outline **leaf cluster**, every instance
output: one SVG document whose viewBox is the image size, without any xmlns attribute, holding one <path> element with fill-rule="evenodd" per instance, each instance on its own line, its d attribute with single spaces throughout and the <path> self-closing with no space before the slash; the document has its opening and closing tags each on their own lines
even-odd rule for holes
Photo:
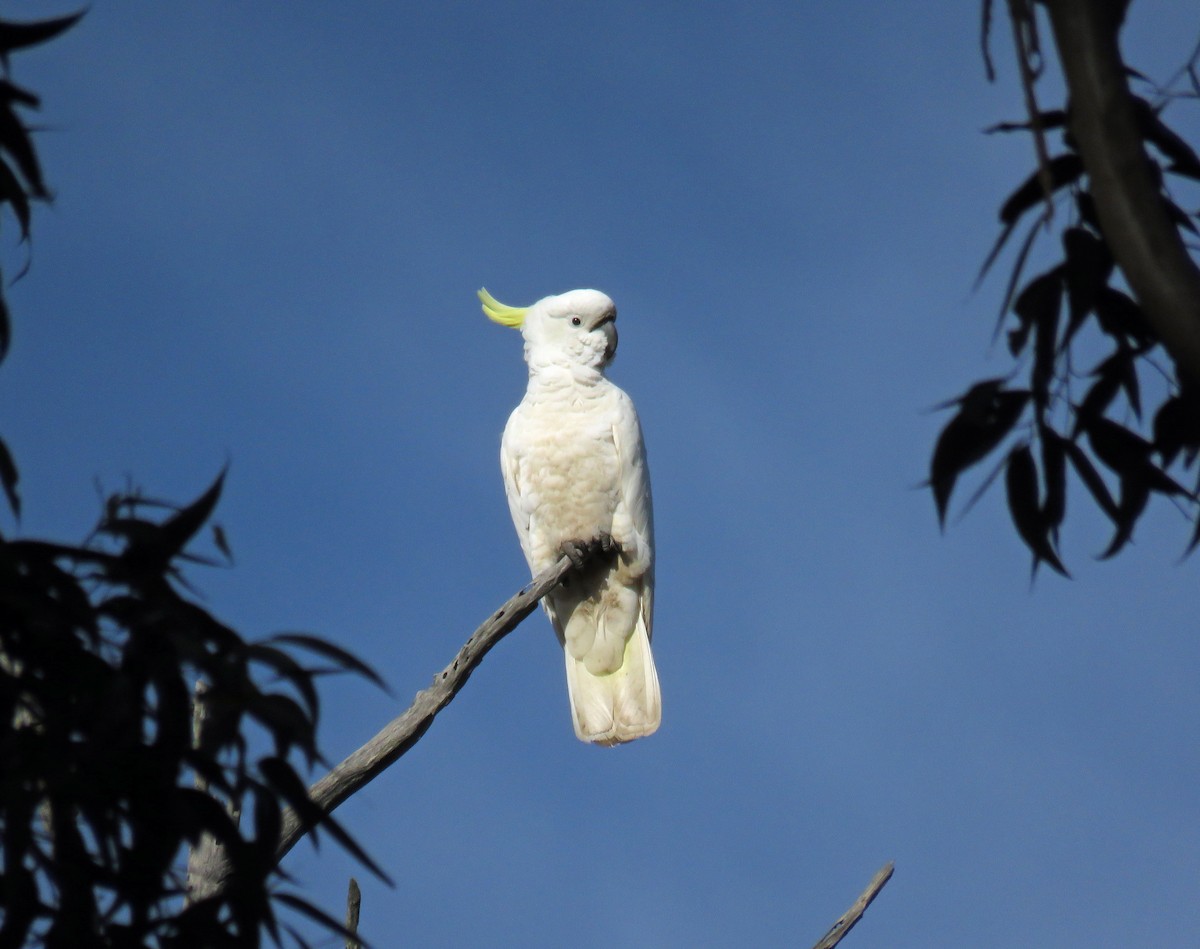
<svg viewBox="0 0 1200 949">
<path fill-rule="evenodd" d="M 188 546 L 209 519 L 222 487 L 223 473 L 199 499 L 156 520 L 151 514 L 164 506 L 133 494 L 113 495 L 90 543 L 80 547 L 0 538 L 0 848 L 0 946 L 258 946 L 263 930 L 280 941 L 275 899 L 322 917 L 300 897 L 278 891 L 276 856 L 283 809 L 288 806 L 371 864 L 342 828 L 310 802 L 299 768 L 316 763 L 319 704 L 314 680 L 327 671 L 348 670 L 374 676 L 352 656 L 314 637 L 291 634 L 252 644 L 190 598 L 180 569 Z M 208 837 L 222 846 L 227 859 L 228 881 L 216 894 L 185 906 L 184 856 Z M 203 725 L 194 736 L 193 683 L 203 683 Z M 320 666 L 301 661 L 304 653 L 317 657 Z"/>
<path fill-rule="evenodd" d="M 1060 574 L 1068 574 L 1059 554 L 1059 531 L 1066 514 L 1069 471 L 1112 525 L 1112 537 L 1099 557 L 1112 557 L 1128 545 L 1152 494 L 1172 498 L 1193 521 L 1188 553 L 1200 543 L 1197 491 L 1200 487 L 1200 394 L 1176 371 L 1138 305 L 1125 289 L 1096 211 L 1084 166 L 1071 135 L 1068 109 L 1038 111 L 1026 122 L 1003 123 L 988 131 L 1061 134 L 1061 148 L 1031 172 L 1000 205 L 1001 232 L 984 264 L 981 279 L 1015 231 L 1026 228 L 1004 293 L 997 333 L 1003 331 L 1014 366 L 1009 377 L 979 382 L 946 405 L 958 409 L 940 433 L 931 460 L 930 484 L 942 524 L 959 475 L 988 457 L 999 457 L 980 494 L 1003 469 L 1008 507 L 1017 532 L 1032 554 L 1034 571 L 1042 561 Z M 1172 195 L 1172 183 L 1200 182 L 1200 157 L 1163 119 L 1165 101 L 1156 105 L 1137 97 L 1141 133 L 1162 184 L 1161 198 L 1176 224 L 1186 235 L 1198 235 L 1196 212 L 1183 211 Z M 1024 268 L 1034 241 L 1057 221 L 1058 260 L 1046 270 L 1027 279 Z M 1080 369 L 1084 353 L 1101 353 Z"/>
<path fill-rule="evenodd" d="M 0 213 L 7 206 L 18 226 L 22 242 L 29 241 L 31 225 L 32 202 L 50 198 L 30 130 L 22 118 L 22 110 L 37 109 L 40 101 L 36 95 L 12 82 L 9 75 L 8 60 L 11 53 L 52 39 L 73 26 L 84 14 L 78 14 L 29 23 L 21 23 L 0 19 Z M 20 502 L 17 490 L 18 472 L 7 445 L 0 437 L 0 487 L 13 510 L 19 514 Z M 0 269 L 0 363 L 6 357 L 11 341 L 10 315 L 4 295 L 4 277 Z"/>
</svg>

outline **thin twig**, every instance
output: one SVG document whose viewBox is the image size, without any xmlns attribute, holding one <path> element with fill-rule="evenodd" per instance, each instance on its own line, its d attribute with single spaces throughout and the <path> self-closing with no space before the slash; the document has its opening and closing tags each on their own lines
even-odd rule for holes
<svg viewBox="0 0 1200 949">
<path fill-rule="evenodd" d="M 982 56 L 984 61 L 986 78 L 988 82 L 995 82 L 995 71 L 990 53 L 990 43 L 992 0 L 983 0 L 982 8 L 980 41 Z"/>
<path fill-rule="evenodd" d="M 357 935 L 361 905 L 361 891 L 355 878 L 351 877 L 349 881 L 347 897 L 347 906 L 345 928 L 350 935 L 345 942 L 345 949 L 362 949 L 362 944 L 355 938 L 351 938 Z"/>
<path fill-rule="evenodd" d="M 1030 0 L 1009 0 L 1009 10 L 1026 108 L 1034 141 L 1038 164 L 1038 175 L 1046 200 L 1045 220 L 1049 221 L 1054 215 L 1053 196 L 1054 188 L 1049 166 L 1049 159 L 1041 113 L 1036 100 L 1035 85 L 1041 71 L 1040 56 L 1040 47 L 1037 34 L 1036 15 Z M 1034 67 L 1033 60 L 1035 56 L 1039 58 L 1038 67 Z"/>
<path fill-rule="evenodd" d="M 849 932 L 863 915 L 868 907 L 891 877 L 894 871 L 894 862 L 890 861 L 878 871 L 867 887 L 855 901 L 853 905 L 839 918 L 821 940 L 814 945 L 813 949 L 833 949 Z"/>
</svg>

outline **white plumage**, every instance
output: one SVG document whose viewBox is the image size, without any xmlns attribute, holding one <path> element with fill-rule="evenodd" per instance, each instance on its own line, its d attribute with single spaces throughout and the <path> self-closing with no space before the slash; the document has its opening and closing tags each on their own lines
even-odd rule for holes
<svg viewBox="0 0 1200 949">
<path fill-rule="evenodd" d="M 579 548 L 593 546 L 601 551 L 542 601 L 564 649 L 568 688 L 576 734 L 582 740 L 610 746 L 655 732 L 662 718 L 659 685 L 651 651 L 654 576 L 652 500 L 640 425 L 632 400 L 602 374 L 616 352 L 615 305 L 606 295 L 594 290 L 577 290 L 543 299 L 527 309 L 507 308 L 480 290 L 485 313 L 498 322 L 521 328 L 530 378 L 525 397 L 509 418 L 502 441 L 501 462 L 509 507 L 524 554 L 534 575 L 554 563 L 566 552 L 576 560 Z"/>
</svg>

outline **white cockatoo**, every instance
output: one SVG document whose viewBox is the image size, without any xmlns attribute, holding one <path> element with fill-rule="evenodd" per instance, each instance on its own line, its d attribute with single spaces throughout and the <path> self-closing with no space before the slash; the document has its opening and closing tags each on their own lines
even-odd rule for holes
<svg viewBox="0 0 1200 949">
<path fill-rule="evenodd" d="M 661 716 L 660 690 L 651 649 L 654 580 L 652 498 L 640 423 L 631 398 L 602 374 L 617 351 L 616 310 L 611 298 L 596 290 L 583 289 L 545 298 L 526 308 L 505 307 L 482 288 L 478 293 L 485 315 L 500 324 L 521 329 L 529 375 L 527 393 L 509 418 L 502 439 L 501 462 L 508 503 L 523 551 L 534 576 L 566 555 L 582 570 L 573 571 L 542 601 L 564 650 L 569 697 L 576 735 L 583 740 L 609 746 L 649 735 L 658 728 Z"/>
</svg>

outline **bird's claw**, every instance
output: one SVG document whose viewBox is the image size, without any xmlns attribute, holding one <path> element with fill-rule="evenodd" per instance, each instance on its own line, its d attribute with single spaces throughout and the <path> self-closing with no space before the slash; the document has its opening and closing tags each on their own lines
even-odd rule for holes
<svg viewBox="0 0 1200 949">
<path fill-rule="evenodd" d="M 582 569 L 588 557 L 598 554 L 607 556 L 618 548 L 610 533 L 602 532 L 587 540 L 574 540 L 564 541 L 560 546 L 560 553 L 568 557 L 575 569 Z"/>
<path fill-rule="evenodd" d="M 568 557 L 575 569 L 582 569 L 584 563 L 588 552 L 586 542 L 578 541 L 564 541 L 560 547 L 560 553 Z"/>
</svg>

